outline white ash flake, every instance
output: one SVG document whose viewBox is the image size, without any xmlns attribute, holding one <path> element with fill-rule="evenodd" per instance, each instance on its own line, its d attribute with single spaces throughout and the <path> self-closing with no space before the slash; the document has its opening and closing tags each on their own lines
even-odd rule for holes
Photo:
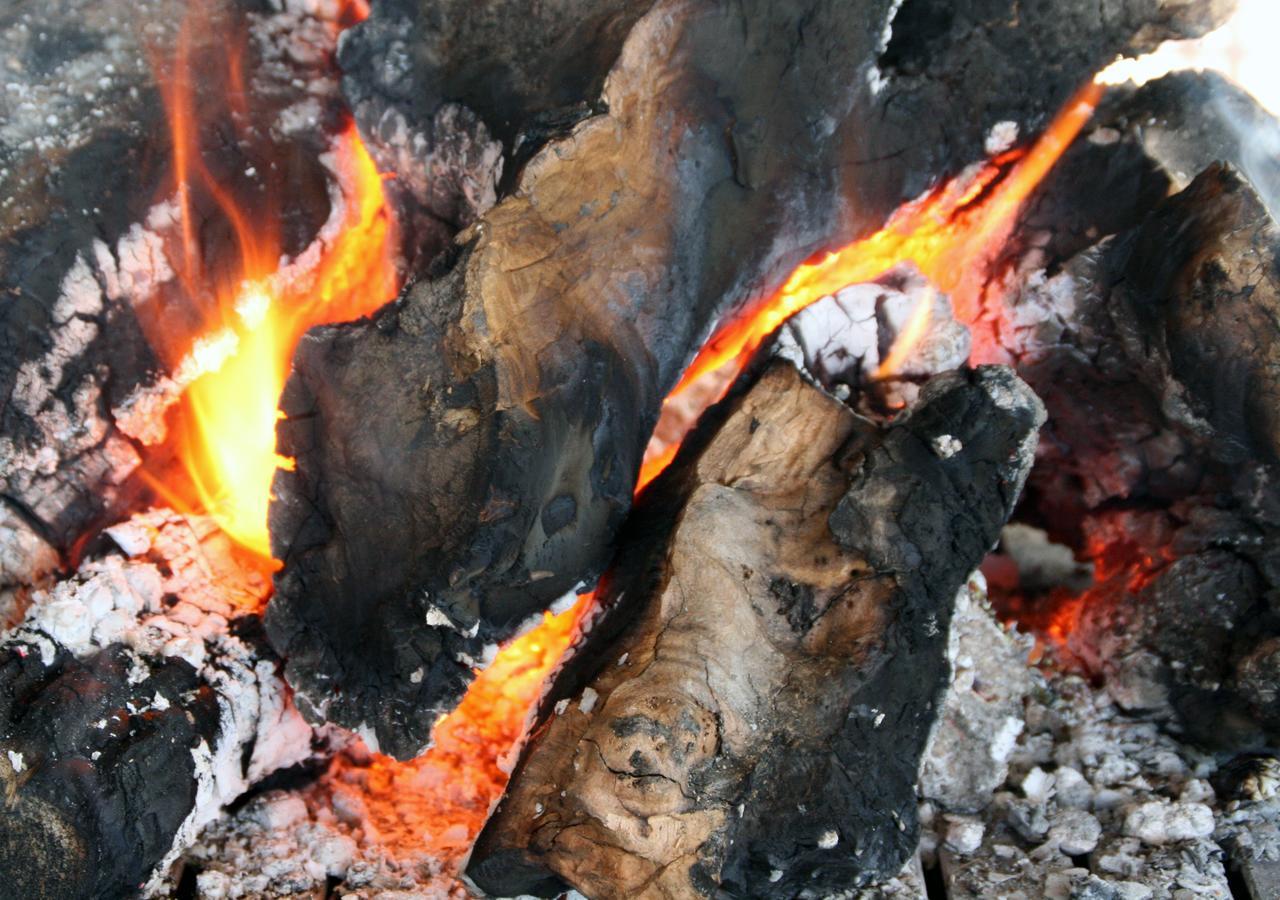
<svg viewBox="0 0 1280 900">
<path fill-rule="evenodd" d="M 839 843 L 839 835 L 837 831 L 833 829 L 828 829 L 819 836 L 817 843 L 818 847 L 822 849 L 832 849 Z"/>
<path fill-rule="evenodd" d="M 448 628 L 452 630 L 457 630 L 457 626 L 453 622 L 447 615 L 437 608 L 433 606 L 428 609 L 425 615 L 425 621 L 428 626 L 440 628 Z"/>
<path fill-rule="evenodd" d="M 988 156 L 995 156 L 1010 150 L 1017 143 L 1019 136 L 1019 128 L 1018 123 L 1010 120 L 1004 120 L 994 124 L 989 131 L 984 142 L 984 150 Z"/>
<path fill-rule="evenodd" d="M 586 687 L 583 691 L 581 698 L 578 705 L 581 712 L 588 715 L 592 712 L 599 697 L 598 693 L 592 687 Z"/>
<path fill-rule="evenodd" d="M 962 450 L 963 446 L 961 442 L 953 436 L 948 434 L 934 436 L 930 441 L 932 451 L 940 458 L 945 459 L 950 458 Z"/>
<path fill-rule="evenodd" d="M 11 750 L 6 752 L 10 765 L 14 773 L 21 773 L 25 768 L 25 762 L 22 753 L 15 752 Z"/>
</svg>

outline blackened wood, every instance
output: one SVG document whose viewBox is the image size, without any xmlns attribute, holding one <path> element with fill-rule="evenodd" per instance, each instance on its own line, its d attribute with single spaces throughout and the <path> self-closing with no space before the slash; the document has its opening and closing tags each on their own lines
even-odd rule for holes
<svg viewBox="0 0 1280 900">
<path fill-rule="evenodd" d="M 1010 514 L 1028 470 L 1043 409 L 1032 393 L 1006 369 L 988 368 L 939 376 L 929 383 L 912 413 L 879 433 L 782 364 L 771 369 L 726 414 L 715 435 L 696 437 L 675 470 L 643 498 L 601 599 L 610 622 L 587 634 L 587 651 L 570 661 L 551 693 L 502 803 L 474 849 L 467 876 L 493 895 L 554 894 L 557 879 L 589 896 L 824 896 L 897 872 L 915 848 L 917 768 L 948 677 L 946 644 L 954 596 Z"/>
<path fill-rule="evenodd" d="M 476 662 L 524 620 L 602 569 L 629 502 L 642 451 L 666 393 L 720 314 L 776 286 L 804 257 L 878 228 L 894 208 L 948 172 L 982 157 L 986 131 L 1002 118 L 1034 129 L 1112 54 L 1177 29 L 1210 25 L 1216 6 L 1132 0 L 1101 21 L 1093 4 L 1021 5 L 878 0 L 709 3 L 663 0 L 637 21 L 605 83 L 604 113 L 583 121 L 527 164 L 511 196 L 481 218 L 449 279 L 409 289 L 397 309 L 371 324 L 319 331 L 303 342 L 285 401 L 284 452 L 297 456 L 297 470 L 278 477 L 272 523 L 274 548 L 285 564 L 267 620 L 273 641 L 290 662 L 289 677 L 315 714 L 360 729 L 388 753 L 408 757 L 425 747 L 435 717 L 454 705 Z"/>
<path fill-rule="evenodd" d="M 458 101 L 477 114 L 509 148 L 518 132 L 542 116 L 595 101 L 633 23 L 653 5 L 653 0 L 554 0 L 532 6 L 512 0 L 445 0 L 384 0 L 373 5 L 370 16 L 343 39 L 340 60 L 344 73 L 344 88 L 355 109 L 393 107 L 409 124 L 427 124 L 447 101 Z"/>
<path fill-rule="evenodd" d="M 245 789 L 280 768 L 311 757 L 311 732 L 293 707 L 256 613 L 267 583 L 211 522 L 151 511 L 111 530 L 130 557 L 115 553 L 87 561 L 75 575 L 36 595 L 23 623 L 0 642 L 0 878 L 5 896 L 40 898 L 128 896 L 163 887 L 169 866 L 206 824 Z"/>
<path fill-rule="evenodd" d="M 1113 264 L 1118 284 L 1112 296 L 1132 313 L 1135 328 L 1125 337 L 1133 358 L 1148 370 L 1147 380 L 1161 386 L 1161 406 L 1172 418 L 1208 436 L 1213 454 L 1230 463 L 1251 457 L 1280 462 L 1280 229 L 1248 182 L 1226 165 L 1214 165 L 1199 175 L 1188 188 L 1156 209 L 1140 229 L 1117 245 Z"/>
<path fill-rule="evenodd" d="M 1280 502 L 1276 408 L 1280 362 L 1280 233 L 1252 179 L 1265 187 L 1280 169 L 1250 158 L 1248 143 L 1231 131 L 1231 122 L 1271 127 L 1248 99 L 1213 77 L 1185 74 L 1131 92 L 1102 114 L 1090 143 L 1089 166 L 1067 166 L 1046 183 L 1049 210 L 1073 193 L 1084 195 L 1110 160 L 1127 167 L 1137 156 L 1176 193 L 1109 213 L 1111 224 L 1130 224 L 1064 262 L 1052 258 L 1057 250 L 1088 239 L 1085 230 L 1028 257 L 1057 270 L 1034 274 L 1002 301 L 994 317 L 1021 376 L 1043 397 L 1049 414 L 1025 506 L 1026 514 L 1096 567 L 1097 582 L 1075 597 L 1051 596 L 1022 606 L 1028 621 L 1044 627 L 1052 617 L 1054 641 L 1064 657 L 1106 680 L 1121 706 L 1174 720 L 1196 740 L 1239 749 L 1275 739 L 1280 723 L 1272 680 L 1280 667 L 1280 613 L 1272 599 L 1280 579 Z M 1198 161 L 1208 166 L 1196 175 L 1182 168 Z M 1212 162 L 1221 156 L 1249 169 Z M 1097 218 L 1096 240 L 1108 230 Z"/>
</svg>

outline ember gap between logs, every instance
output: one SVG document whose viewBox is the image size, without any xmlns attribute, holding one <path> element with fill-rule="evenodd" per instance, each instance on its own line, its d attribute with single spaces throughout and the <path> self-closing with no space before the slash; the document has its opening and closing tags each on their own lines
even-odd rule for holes
<svg viewBox="0 0 1280 900">
<path fill-rule="evenodd" d="M 1280 897 L 1280 123 L 1242 86 L 1212 71 L 1173 71 L 1139 85 L 1122 76 L 1142 58 L 1280 36 L 1264 5 L 1212 0 L 737 0 L 52 0 L 1 9 L 0 224 L 0 895 L 19 897 L 840 897 L 1269 898 Z"/>
</svg>

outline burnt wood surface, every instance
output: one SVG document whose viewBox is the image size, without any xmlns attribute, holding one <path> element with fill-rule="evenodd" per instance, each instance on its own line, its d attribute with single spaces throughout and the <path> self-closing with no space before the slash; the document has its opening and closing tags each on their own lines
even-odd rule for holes
<svg viewBox="0 0 1280 900">
<path fill-rule="evenodd" d="M 601 571 L 627 509 L 641 455 L 664 396 L 720 314 L 774 287 L 809 254 L 876 229 L 898 204 L 982 154 L 985 135 L 1002 118 L 1032 131 L 1113 53 L 1211 24 L 1222 5 L 1128 0 L 1101 21 L 1093 4 L 1021 5 L 878 0 L 700 3 L 663 0 L 636 21 L 605 84 L 602 109 L 526 162 L 509 196 L 477 222 L 447 279 L 414 286 L 377 322 L 316 331 L 300 346 L 283 403 L 282 451 L 297 457 L 297 471 L 278 475 L 271 523 L 275 551 L 285 563 L 267 619 L 270 632 L 310 713 L 363 731 L 384 751 L 404 758 L 425 748 L 434 718 L 455 704 L 477 660 L 532 614 Z"/>
<path fill-rule="evenodd" d="M 467 875 L 491 895 L 554 894 L 566 884 L 589 896 L 825 896 L 898 871 L 915 848 L 917 768 L 948 678 L 947 636 L 955 593 L 998 536 L 1029 470 L 1043 407 L 1008 369 L 991 367 L 932 378 L 910 413 L 879 431 L 782 364 L 774 364 L 747 393 L 702 426 L 675 466 L 640 501 L 618 560 L 601 587 L 604 616 L 553 686 L 504 799 L 473 851 Z"/>
</svg>

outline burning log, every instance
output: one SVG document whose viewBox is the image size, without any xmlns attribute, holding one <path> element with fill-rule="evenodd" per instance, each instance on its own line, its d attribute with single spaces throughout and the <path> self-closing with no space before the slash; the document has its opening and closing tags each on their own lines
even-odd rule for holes
<svg viewBox="0 0 1280 900">
<path fill-rule="evenodd" d="M 1176 719 L 1188 733 L 1211 744 L 1250 745 L 1277 733 L 1280 722 L 1272 688 L 1280 623 L 1268 600 L 1275 587 L 1277 425 L 1276 421 L 1280 288 L 1275 276 L 1280 235 L 1266 203 L 1278 169 L 1253 155 L 1241 129 L 1274 129 L 1246 96 L 1211 76 L 1183 74 L 1129 93 L 1102 110 L 1092 136 L 1067 157 L 1023 227 L 1021 246 L 1038 245 L 1021 263 L 1022 286 L 991 308 L 997 336 L 976 336 L 980 359 L 1014 359 L 1018 373 L 1044 398 L 1049 416 L 1028 490 L 1027 515 L 1096 569 L 1092 586 L 1038 597 L 1014 583 L 1006 611 L 1039 628 L 1059 654 L 1094 674 L 1103 674 L 1119 705 Z M 1105 213 L 1068 199 L 1107 171 L 1126 171 L 1163 190 L 1136 190 Z M 1056 220 L 1078 223 L 1045 239 L 1028 235 L 1066 209 Z M 1056 255 L 1095 241 L 1064 260 Z M 1047 263 L 1057 274 L 1033 271 Z"/>
<path fill-rule="evenodd" d="M 944 172 L 981 157 L 988 129 L 1001 117 L 1032 128 L 1111 54 L 1179 30 L 1206 28 L 1222 10 L 1132 0 L 1116 18 L 1053 8 L 978 10 L 928 2 L 702 4 L 663 0 L 636 21 L 605 84 L 603 113 L 583 121 L 528 161 L 512 194 L 477 223 L 447 277 L 414 286 L 376 322 L 315 332 L 300 346 L 279 441 L 297 469 L 278 474 L 272 517 L 273 550 L 284 563 L 267 623 L 307 714 L 358 729 L 384 751 L 405 758 L 427 746 L 432 721 L 453 705 L 487 653 L 532 615 L 602 570 L 630 501 L 645 444 L 668 391 L 717 318 L 763 292 L 810 253 L 878 228 L 893 210 Z M 1008 71 L 1054 59 L 1033 84 Z"/>
<path fill-rule="evenodd" d="M 228 803 L 275 770 L 306 760 L 312 753 L 311 732 L 292 705 L 256 613 L 265 598 L 267 579 L 210 521 L 152 511 L 107 530 L 126 555 L 106 554 L 84 563 L 75 575 L 36 595 L 23 623 L 0 643 L 0 782 L 3 786 L 0 862 L 8 893 L 21 897 L 118 896 L 161 883 L 171 862 Z"/>
<path fill-rule="evenodd" d="M 622 553 L 599 590 L 605 617 L 557 679 L 502 803 L 477 844 L 467 875 L 488 893 L 554 895 L 565 883 L 592 897 L 619 897 L 649 891 L 666 896 L 825 894 L 897 872 L 915 848 L 917 770 L 947 678 L 946 646 L 953 599 L 1011 512 L 1029 467 L 1043 407 L 1008 370 L 993 367 L 938 376 L 928 383 L 913 411 L 879 432 L 779 363 L 728 409 L 713 434 L 703 425 L 674 468 L 645 494 L 626 530 Z"/>
</svg>

